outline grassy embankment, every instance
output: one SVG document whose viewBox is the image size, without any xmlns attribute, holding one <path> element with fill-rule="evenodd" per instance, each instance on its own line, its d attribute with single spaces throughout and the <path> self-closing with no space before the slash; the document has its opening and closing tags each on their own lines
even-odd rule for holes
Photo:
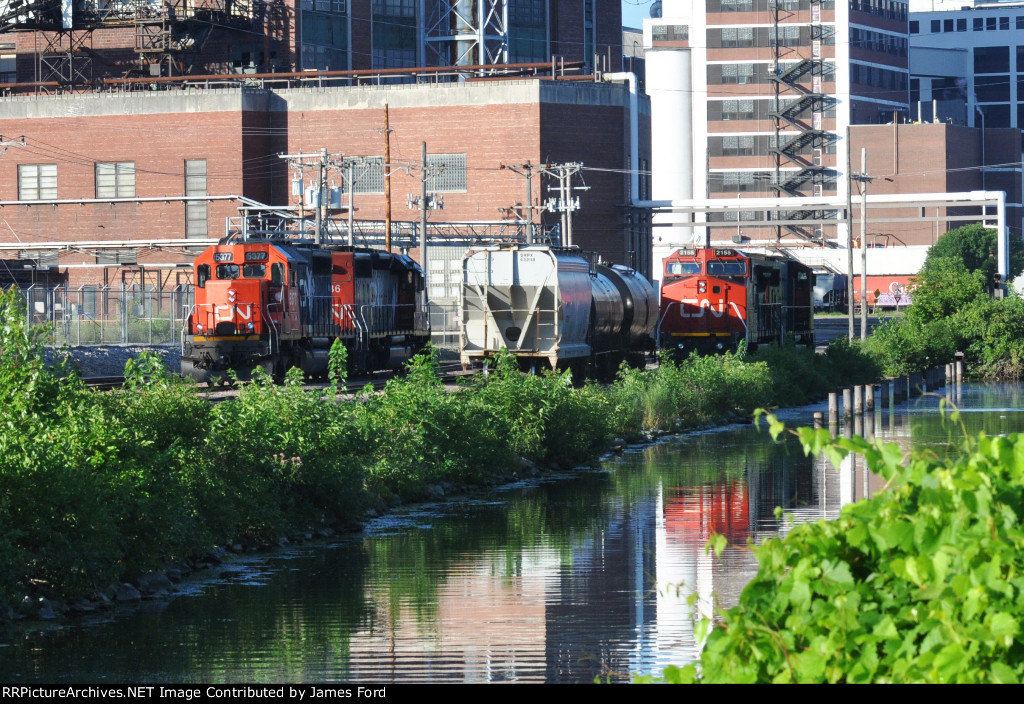
<svg viewBox="0 0 1024 704">
<path fill-rule="evenodd" d="M 567 375 L 522 376 L 510 358 L 499 359 L 490 376 L 478 376 L 457 393 L 447 393 L 437 380 L 435 360 L 428 356 L 415 359 L 405 377 L 392 380 L 382 392 L 340 401 L 303 388 L 297 375 L 279 387 L 262 378 L 242 389 L 235 401 L 214 405 L 147 355 L 128 365 L 124 390 L 105 394 L 87 389 L 70 370 L 44 365 L 45 330 L 25 330 L 17 296 L 8 292 L 0 300 L 0 423 L 0 605 L 15 605 L 27 595 L 60 598 L 87 596 L 176 560 L 184 560 L 230 541 L 265 545 L 292 531 L 325 524 L 355 523 L 367 510 L 421 497 L 432 487 L 494 483 L 513 476 L 525 466 L 564 467 L 593 461 L 618 438 L 637 440 L 648 429 L 681 430 L 728 418 L 747 417 L 756 407 L 799 404 L 836 385 L 871 378 L 877 371 L 857 350 L 840 343 L 823 356 L 796 349 L 765 349 L 751 359 L 729 355 L 662 364 L 657 370 L 625 371 L 615 385 L 574 387 Z M 344 362 L 334 354 L 331 363 L 336 377 Z"/>
</svg>

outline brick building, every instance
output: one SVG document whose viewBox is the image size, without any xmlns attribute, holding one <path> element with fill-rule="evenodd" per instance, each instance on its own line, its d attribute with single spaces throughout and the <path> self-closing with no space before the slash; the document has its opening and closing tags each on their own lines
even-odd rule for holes
<svg viewBox="0 0 1024 704">
<path fill-rule="evenodd" d="M 683 200 L 747 196 L 768 197 L 845 195 L 848 168 L 845 141 L 848 125 L 897 122 L 907 115 L 909 82 L 908 71 L 907 4 L 904 0 L 868 0 L 846 3 L 829 0 L 710 0 L 704 4 L 664 0 L 661 18 L 645 21 L 647 89 L 652 98 L 655 142 L 677 130 L 672 118 L 659 120 L 659 104 L 666 104 L 671 114 L 687 113 L 692 139 L 683 138 L 678 150 L 659 149 L 654 152 L 654 198 Z M 784 226 L 771 233 L 746 230 L 754 239 L 813 245 L 838 236 L 810 224 Z M 661 228 L 663 243 L 670 248 L 692 237 L 690 228 Z M 736 212 L 708 215 L 708 220 L 738 221 Z M 814 212 L 795 212 L 788 219 L 812 218 Z"/>
<path fill-rule="evenodd" d="M 355 186 L 355 220 L 380 222 L 384 217 L 381 157 L 384 152 L 384 107 L 389 113 L 394 221 L 412 223 L 419 220 L 419 211 L 405 207 L 406 194 L 419 194 L 421 142 L 427 142 L 428 160 L 446 165 L 429 190 L 443 195 L 445 209 L 428 213 L 431 222 L 490 223 L 523 220 L 527 179 L 505 166 L 582 161 L 583 171 L 575 179 L 581 209 L 573 217 L 574 243 L 599 251 L 607 260 L 649 267 L 647 232 L 623 205 L 629 202 L 629 92 L 621 85 L 580 81 L 519 80 L 339 88 L 176 90 L 130 93 L 99 93 L 0 98 L 0 135 L 24 135 L 24 145 L 12 144 L 0 158 L 0 244 L 6 253 L 69 267 L 75 280 L 102 277 L 101 265 L 114 260 L 167 268 L 190 261 L 188 242 L 221 237 L 230 218 L 237 218 L 240 206 L 252 202 L 297 208 L 292 182 L 301 174 L 278 154 L 319 154 L 369 157 Z M 550 177 L 532 179 L 533 219 L 538 223 L 557 224 L 558 213 L 536 213 L 552 195 Z M 646 101 L 641 100 L 641 152 L 649 159 Z M 342 170 L 331 169 L 329 183 L 343 187 Z M 151 248 L 148 241 L 174 239 Z"/>
<path fill-rule="evenodd" d="M 1006 195 L 1006 222 L 1010 238 L 1022 239 L 1022 172 L 1017 159 L 1021 149 L 1021 132 L 1011 128 L 982 130 L 943 123 L 929 124 L 860 125 L 851 130 L 851 144 L 858 169 L 861 149 L 866 147 L 868 156 L 868 172 L 872 178 L 869 188 L 871 194 L 946 193 L 978 191 L 1004 191 Z M 870 245 L 879 247 L 932 245 L 940 235 L 963 224 L 959 222 L 913 222 L 921 213 L 919 208 L 887 209 L 885 217 L 910 219 L 910 222 L 872 223 L 872 219 L 883 214 L 869 215 L 868 240 Z M 956 216 L 964 213 L 954 207 L 945 212 L 925 214 Z M 854 210 L 855 232 L 859 232 L 859 208 L 855 205 Z"/>
</svg>

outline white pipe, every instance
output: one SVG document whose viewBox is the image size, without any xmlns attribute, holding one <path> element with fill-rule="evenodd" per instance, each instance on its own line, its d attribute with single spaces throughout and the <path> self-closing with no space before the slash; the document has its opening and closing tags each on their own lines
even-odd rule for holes
<svg viewBox="0 0 1024 704">
<path fill-rule="evenodd" d="M 629 109 L 630 131 L 630 203 L 635 206 L 639 203 L 639 116 L 637 78 L 633 72 L 618 72 L 603 74 L 603 80 L 610 82 L 617 81 L 627 81 L 629 88 L 630 96 Z"/>
<path fill-rule="evenodd" d="M 667 210 L 678 212 L 713 212 L 736 209 L 751 210 L 784 210 L 788 211 L 808 209 L 846 209 L 845 196 L 822 196 L 817 197 L 765 198 L 719 198 L 703 200 L 691 199 L 661 200 L 645 200 L 632 203 L 637 207 Z M 1003 191 L 972 191 L 951 193 L 869 194 L 868 199 L 869 204 L 885 207 L 910 207 L 920 204 L 931 204 L 955 206 L 973 204 L 997 205 L 1006 198 Z"/>
</svg>

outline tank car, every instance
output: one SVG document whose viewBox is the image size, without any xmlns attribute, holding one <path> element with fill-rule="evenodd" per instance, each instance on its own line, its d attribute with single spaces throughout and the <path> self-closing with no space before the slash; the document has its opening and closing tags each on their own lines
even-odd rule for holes
<svg viewBox="0 0 1024 704">
<path fill-rule="evenodd" d="M 181 372 L 202 383 L 223 377 L 233 369 L 242 380 L 248 378 L 257 366 L 279 379 L 290 367 L 299 367 L 311 378 L 326 376 L 328 366 L 328 351 L 336 338 L 346 344 L 350 370 L 357 373 L 399 367 L 429 341 L 429 326 L 425 309 L 424 276 L 419 266 L 405 255 L 364 248 L 315 245 L 307 241 L 276 239 L 225 240 L 201 253 L 195 260 L 195 302 L 183 332 Z"/>
<path fill-rule="evenodd" d="M 694 350 L 703 353 L 735 350 L 742 341 L 752 350 L 759 344 L 776 343 L 791 340 L 797 344 L 812 345 L 814 340 L 813 323 L 813 295 L 814 275 L 810 268 L 794 260 L 760 254 L 747 254 L 728 248 L 683 248 L 665 258 L 661 291 L 661 319 L 658 332 L 661 347 L 684 353 Z"/>
<path fill-rule="evenodd" d="M 467 367 L 508 348 L 526 368 L 540 362 L 555 368 L 571 368 L 581 375 L 609 375 L 625 360 L 641 366 L 646 352 L 652 348 L 658 313 L 656 292 L 646 278 L 628 267 L 592 265 L 591 260 L 577 249 L 560 249 L 535 245 L 499 245 L 470 248 L 463 263 L 461 362 Z"/>
</svg>

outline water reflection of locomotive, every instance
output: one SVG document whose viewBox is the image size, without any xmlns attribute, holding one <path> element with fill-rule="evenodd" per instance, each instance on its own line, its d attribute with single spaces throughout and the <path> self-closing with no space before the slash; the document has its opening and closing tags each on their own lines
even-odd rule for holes
<svg viewBox="0 0 1024 704">
<path fill-rule="evenodd" d="M 662 318 L 659 329 L 662 347 L 683 351 L 713 352 L 736 348 L 743 341 L 749 349 L 765 343 L 780 343 L 788 340 L 805 345 L 813 344 L 813 294 L 814 276 L 810 268 L 794 260 L 761 254 L 745 254 L 732 249 L 710 248 L 684 249 L 677 251 L 665 259 L 661 297 Z"/>
<path fill-rule="evenodd" d="M 422 269 L 408 256 L 370 249 L 314 245 L 307 241 L 279 239 L 227 240 L 204 251 L 195 261 L 195 306 L 189 317 L 182 347 L 182 373 L 201 382 L 224 376 L 230 368 L 246 379 L 257 365 L 278 378 L 290 367 L 299 367 L 311 378 L 327 374 L 328 352 L 335 338 L 343 340 L 348 350 L 350 368 L 356 372 L 400 367 L 429 340 Z"/>
<path fill-rule="evenodd" d="M 466 366 L 481 362 L 504 348 L 512 352 L 525 368 L 538 363 L 561 368 L 571 368 L 578 373 L 606 376 L 614 373 L 624 359 L 634 365 L 643 365 L 645 353 L 653 348 L 658 312 L 656 291 L 644 276 L 627 267 L 596 265 L 592 258 L 576 249 L 560 249 L 531 245 L 497 245 L 471 248 L 463 262 L 461 361 Z"/>
</svg>

